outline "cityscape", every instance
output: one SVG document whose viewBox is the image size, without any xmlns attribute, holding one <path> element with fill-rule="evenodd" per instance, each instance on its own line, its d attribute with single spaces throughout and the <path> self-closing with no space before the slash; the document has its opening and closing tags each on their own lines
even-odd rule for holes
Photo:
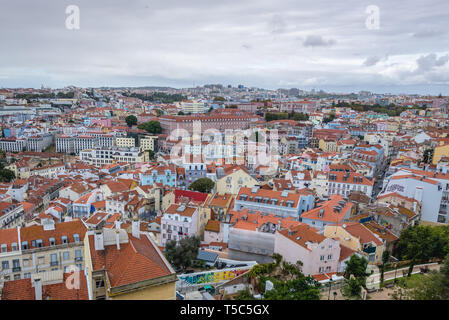
<svg viewBox="0 0 449 320">
<path fill-rule="evenodd" d="M 287 0 L 281 10 L 264 1 L 254 7 L 254 18 L 265 16 L 263 29 L 247 13 L 251 4 L 233 2 L 227 7 L 195 0 L 190 7 L 136 1 L 127 6 L 113 2 L 106 12 L 115 20 L 123 17 L 121 32 L 108 20 L 102 30 L 94 17 L 101 4 L 44 4 L 42 9 L 34 2 L 24 14 L 25 20 L 33 9 L 46 20 L 25 36 L 31 22 L 0 37 L 10 48 L 0 54 L 4 59 L 0 66 L 0 300 L 172 300 L 181 303 L 211 300 L 238 305 L 245 301 L 260 301 L 261 305 L 247 305 L 250 314 L 268 314 L 269 303 L 275 300 L 432 300 L 449 300 L 449 59 L 447 34 L 438 31 L 448 27 L 448 4 L 436 0 L 424 5 L 417 2 L 408 19 L 389 20 L 404 9 L 400 1 L 390 6 L 386 1 L 358 6 L 336 5 L 335 12 L 347 12 L 347 27 L 340 19 L 310 23 L 317 6 L 296 7 Z M 196 308 L 185 303 L 178 315 L 244 314 L 241 309 Z M 6 25 L 19 4 L 9 3 L 0 14 Z M 36 53 L 21 51 L 17 38 L 35 47 Z M 170 26 L 164 24 L 168 9 L 180 18 Z M 158 26 L 141 39 L 140 25 Z M 409 38 L 396 38 L 415 21 L 416 28 L 407 32 Z M 296 39 L 297 57 L 293 59 L 289 39 Z M 204 20 L 182 25 L 185 19 L 204 15 Z M 369 56 L 366 51 L 370 41 L 380 41 Z M 331 14 L 331 8 L 319 8 L 320 14 Z M 107 42 L 117 36 L 116 50 Z M 217 9 L 216 20 L 205 14 Z M 353 24 L 362 30 L 346 33 Z M 60 45 L 46 44 L 51 36 Z M 378 39 L 389 36 L 391 46 Z M 57 28 L 53 14 L 60 16 Z M 202 51 L 210 45 L 209 55 Z"/>
</svg>

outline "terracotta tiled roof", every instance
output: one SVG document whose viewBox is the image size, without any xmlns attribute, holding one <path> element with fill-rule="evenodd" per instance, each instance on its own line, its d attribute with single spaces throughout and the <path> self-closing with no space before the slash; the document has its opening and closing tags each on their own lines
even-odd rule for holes
<svg viewBox="0 0 449 320">
<path fill-rule="evenodd" d="M 89 235 L 89 240 L 93 266 L 93 270 L 99 270 L 103 268 L 107 271 L 111 287 L 121 286 L 146 280 L 153 279 L 168 275 L 172 273 L 159 255 L 157 250 L 151 243 L 146 236 L 141 235 L 140 240 L 128 234 L 129 242 L 120 244 L 120 250 L 114 245 L 105 246 L 104 250 L 95 250 L 94 239 L 93 235 Z"/>
<path fill-rule="evenodd" d="M 207 224 L 206 223 L 205 230 L 207 231 L 218 232 L 216 233 L 220 232 L 220 221 L 216 220 L 214 220 L 210 219 Z"/>
<path fill-rule="evenodd" d="M 79 272 L 80 285 L 79 289 L 71 289 L 67 288 L 66 283 L 67 278 L 74 274 L 67 273 L 63 274 L 63 278 L 60 283 L 50 284 L 44 284 L 42 287 L 42 300 L 89 300 L 89 297 L 86 277 L 83 272 Z M 25 279 L 9 281 L 4 283 L 1 299 L 4 300 L 35 300 L 35 289 L 32 285 L 30 277 Z"/>
<path fill-rule="evenodd" d="M 67 236 L 69 243 L 75 241 L 73 235 L 78 233 L 81 242 L 83 241 L 86 231 L 87 231 L 85 225 L 78 219 L 69 222 L 55 223 L 55 230 L 44 230 L 42 225 L 38 225 L 26 227 L 20 229 L 20 233 L 21 241 L 28 241 L 28 247 L 31 248 L 31 241 L 41 239 L 43 242 L 43 247 L 49 246 L 49 239 L 53 237 L 56 245 L 62 244 L 62 236 Z"/>
<path fill-rule="evenodd" d="M 306 249 L 312 251 L 307 247 L 306 242 L 315 243 L 320 243 L 326 239 L 322 234 L 318 234 L 317 230 L 313 228 L 306 224 L 301 223 L 300 225 L 290 228 L 290 232 L 286 229 L 279 231 L 280 234 L 296 243 Z"/>
</svg>

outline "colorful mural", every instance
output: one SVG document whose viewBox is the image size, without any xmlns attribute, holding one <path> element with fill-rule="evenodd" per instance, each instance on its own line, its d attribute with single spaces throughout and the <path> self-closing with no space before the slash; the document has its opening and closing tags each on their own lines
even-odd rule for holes
<svg viewBox="0 0 449 320">
<path fill-rule="evenodd" d="M 230 280 L 250 270 L 250 267 L 246 267 L 246 268 L 219 270 L 193 274 L 187 274 L 178 276 L 178 278 L 187 282 L 191 284 L 200 284 L 215 283 L 220 282 L 226 280 Z"/>
</svg>

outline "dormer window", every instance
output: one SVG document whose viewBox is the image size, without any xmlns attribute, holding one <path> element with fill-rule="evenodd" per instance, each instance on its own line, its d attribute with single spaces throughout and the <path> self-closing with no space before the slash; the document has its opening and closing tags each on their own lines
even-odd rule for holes
<svg viewBox="0 0 449 320">
<path fill-rule="evenodd" d="M 67 236 L 62 236 L 61 241 L 62 239 L 62 244 L 67 244 L 68 243 L 68 239 Z"/>
<path fill-rule="evenodd" d="M 49 240 L 50 246 L 55 246 L 55 239 L 54 238 L 50 238 Z"/>
<path fill-rule="evenodd" d="M 1 244 L 1 253 L 6 253 L 7 251 L 7 244 Z"/>
<path fill-rule="evenodd" d="M 73 235 L 74 239 L 75 242 L 79 242 L 80 241 L 79 234 L 75 234 Z"/>
<path fill-rule="evenodd" d="M 37 239 L 39 240 L 36 240 L 36 246 L 39 248 L 43 247 L 43 241 L 41 239 Z"/>
<path fill-rule="evenodd" d="M 18 249 L 18 244 L 14 242 L 13 242 L 11 246 L 12 247 L 12 251 L 17 251 Z"/>
<path fill-rule="evenodd" d="M 27 250 L 28 248 L 28 242 L 27 241 L 23 241 L 22 244 L 22 250 Z"/>
</svg>

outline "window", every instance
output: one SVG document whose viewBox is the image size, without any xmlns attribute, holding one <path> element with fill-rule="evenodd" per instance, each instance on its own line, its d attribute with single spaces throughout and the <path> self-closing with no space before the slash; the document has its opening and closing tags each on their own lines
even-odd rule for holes
<svg viewBox="0 0 449 320">
<path fill-rule="evenodd" d="M 61 241 L 62 239 L 62 244 L 67 244 L 68 243 L 68 239 L 67 236 L 62 236 Z"/>
<path fill-rule="evenodd" d="M 53 266 L 58 264 L 57 258 L 57 254 L 51 254 L 50 257 L 50 265 Z"/>
<path fill-rule="evenodd" d="M 76 264 L 77 270 L 80 271 L 82 270 L 82 264 Z"/>
<path fill-rule="evenodd" d="M 104 287 L 104 281 L 103 279 L 99 279 L 97 280 L 96 281 L 96 288 L 99 288 Z"/>
<path fill-rule="evenodd" d="M 15 274 L 14 276 L 14 280 L 20 280 L 21 276 L 20 278 L 20 274 Z"/>
<path fill-rule="evenodd" d="M 326 267 L 326 272 L 330 272 L 331 271 L 331 267 L 329 266 Z"/>
<path fill-rule="evenodd" d="M 18 244 L 15 242 L 13 242 L 11 246 L 12 247 L 12 251 L 18 251 Z"/>
<path fill-rule="evenodd" d="M 45 263 L 45 259 L 44 256 L 40 256 L 42 257 L 38 257 L 38 265 L 43 265 Z"/>
<path fill-rule="evenodd" d="M 7 251 L 7 245 L 6 244 L 2 244 L 1 247 L 1 253 L 6 253 Z"/>
<path fill-rule="evenodd" d="M 55 246 L 55 239 L 54 238 L 50 238 L 49 240 L 50 246 Z"/>
<path fill-rule="evenodd" d="M 19 259 L 15 259 L 14 261 L 13 259 L 13 272 L 21 271 L 20 270 L 20 263 Z"/>
<path fill-rule="evenodd" d="M 75 253 L 75 261 L 82 261 L 82 250 L 76 250 Z"/>
<path fill-rule="evenodd" d="M 70 258 L 70 253 L 69 251 L 65 251 L 64 253 L 63 251 L 63 260 L 69 260 Z"/>
<path fill-rule="evenodd" d="M 8 270 L 9 268 L 9 261 L 2 261 L 2 270 Z"/>
<path fill-rule="evenodd" d="M 41 239 L 37 239 L 39 240 L 36 240 L 36 246 L 39 248 L 43 247 L 43 241 Z"/>
<path fill-rule="evenodd" d="M 74 239 L 75 242 L 79 242 L 80 240 L 79 235 L 77 234 L 75 234 L 73 235 Z"/>
<path fill-rule="evenodd" d="M 324 272 L 324 268 L 322 267 L 319 268 L 319 273 L 323 273 Z"/>
<path fill-rule="evenodd" d="M 27 241 L 23 241 L 22 244 L 22 250 L 27 250 L 28 248 L 28 242 Z"/>
<path fill-rule="evenodd" d="M 329 254 L 327 258 L 328 260 L 332 259 L 332 254 Z"/>
<path fill-rule="evenodd" d="M 25 279 L 30 278 L 31 278 L 31 273 L 29 272 L 25 273 L 24 272 L 24 277 Z"/>
<path fill-rule="evenodd" d="M 320 261 L 323 261 L 324 259 L 324 255 L 321 255 L 320 257 Z"/>
</svg>

